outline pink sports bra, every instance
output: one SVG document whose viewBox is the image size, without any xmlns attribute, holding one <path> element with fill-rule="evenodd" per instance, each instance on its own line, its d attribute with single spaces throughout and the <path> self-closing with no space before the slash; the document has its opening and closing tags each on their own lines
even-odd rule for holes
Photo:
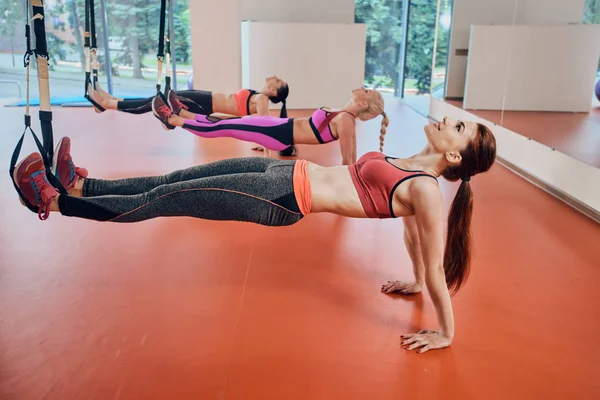
<svg viewBox="0 0 600 400">
<path fill-rule="evenodd" d="M 322 144 L 337 140 L 333 135 L 331 130 L 330 123 L 336 115 L 343 113 L 347 113 L 351 115 L 356 118 L 353 114 L 347 111 L 337 111 L 333 112 L 325 110 L 321 107 L 314 112 L 309 120 L 310 125 L 319 143 Z"/>
</svg>

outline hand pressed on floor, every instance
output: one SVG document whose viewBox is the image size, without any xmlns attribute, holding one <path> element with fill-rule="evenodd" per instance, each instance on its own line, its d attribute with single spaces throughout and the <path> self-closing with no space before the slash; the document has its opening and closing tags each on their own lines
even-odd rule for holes
<svg viewBox="0 0 600 400">
<path fill-rule="evenodd" d="M 409 334 L 401 335 L 401 345 L 404 346 L 408 350 L 412 350 L 420 348 L 419 353 L 424 353 L 430 350 L 444 348 L 450 346 L 453 340 L 442 333 L 443 332 L 432 330 L 422 330 L 415 334 Z"/>
<path fill-rule="evenodd" d="M 416 282 L 400 281 L 388 281 L 386 284 L 382 285 L 381 291 L 387 294 L 393 293 L 404 294 L 415 294 L 421 292 L 422 289 L 421 285 Z"/>
</svg>

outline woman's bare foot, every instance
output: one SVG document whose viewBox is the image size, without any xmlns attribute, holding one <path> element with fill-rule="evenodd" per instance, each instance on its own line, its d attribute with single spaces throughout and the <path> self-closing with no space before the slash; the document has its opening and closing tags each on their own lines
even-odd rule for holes
<svg viewBox="0 0 600 400">
<path fill-rule="evenodd" d="M 109 94 L 100 90 L 96 90 L 92 88 L 91 83 L 88 86 L 88 95 L 90 99 L 98 104 L 106 110 L 117 110 L 118 102 L 119 100 L 113 97 Z M 94 111 L 98 113 L 103 112 L 94 106 Z M 103 94 L 106 93 L 106 95 Z"/>
<path fill-rule="evenodd" d="M 122 100 L 114 97 L 107 93 L 102 91 L 94 90 L 94 93 L 99 95 L 100 101 L 100 103 L 105 109 L 116 110 L 118 109 L 118 102 Z"/>
<path fill-rule="evenodd" d="M 103 89 L 102 88 L 99 83 L 98 83 L 95 90 L 105 99 L 112 100 L 121 101 L 124 99 L 122 98 L 118 98 L 114 96 L 107 92 Z"/>
</svg>

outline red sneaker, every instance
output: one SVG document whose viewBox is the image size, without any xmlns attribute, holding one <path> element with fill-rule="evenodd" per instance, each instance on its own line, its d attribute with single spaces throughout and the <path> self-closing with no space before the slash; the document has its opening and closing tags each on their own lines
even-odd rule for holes
<svg viewBox="0 0 600 400">
<path fill-rule="evenodd" d="M 169 106 L 171 109 L 173 114 L 178 115 L 179 115 L 180 111 L 183 109 L 187 110 L 189 108 L 181 102 L 177 96 L 176 92 L 172 90 L 169 90 L 167 97 L 167 101 Z"/>
<path fill-rule="evenodd" d="M 152 103 L 152 107 L 153 115 L 162 122 L 164 128 L 169 130 L 176 128 L 168 123 L 168 118 L 173 115 L 172 111 L 168 105 L 162 100 L 161 96 L 158 95 L 154 97 Z"/>
<path fill-rule="evenodd" d="M 63 137 L 58 143 L 55 149 L 52 165 L 52 170 L 54 174 L 59 180 L 65 189 L 68 190 L 72 188 L 77 181 L 77 177 L 86 178 L 88 175 L 88 171 L 84 168 L 75 167 L 70 154 L 70 137 Z"/>
<path fill-rule="evenodd" d="M 42 220 L 46 220 L 50 213 L 49 211 L 52 200 L 59 194 L 58 190 L 51 185 L 46 176 L 46 170 L 44 166 L 43 159 L 39 153 L 32 153 L 18 164 L 15 168 L 13 177 L 19 189 L 25 197 L 27 201 L 38 208 L 38 217 Z"/>
</svg>

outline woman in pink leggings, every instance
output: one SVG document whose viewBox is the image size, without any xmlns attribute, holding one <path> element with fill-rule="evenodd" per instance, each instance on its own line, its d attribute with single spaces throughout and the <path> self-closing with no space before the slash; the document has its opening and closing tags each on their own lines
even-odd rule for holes
<svg viewBox="0 0 600 400">
<path fill-rule="evenodd" d="M 263 87 L 258 91 L 250 89 L 241 89 L 235 93 L 228 94 L 199 90 L 193 90 L 177 91 L 176 93 L 183 106 L 192 113 L 208 115 L 215 113 L 227 114 L 232 116 L 263 115 L 269 115 L 269 103 L 282 103 L 280 117 L 287 118 L 286 102 L 289 92 L 289 84 L 277 76 L 273 75 L 265 78 Z M 115 110 L 132 114 L 144 114 L 152 111 L 152 102 L 155 96 L 144 98 L 129 99 L 117 98 L 106 92 L 99 87 L 95 89 L 90 86 L 88 92 L 94 102 L 101 105 L 106 110 Z M 281 156 L 289 156 L 295 154 L 292 146 L 279 152 Z M 256 146 L 253 150 L 263 151 L 264 147 Z M 103 112 L 94 107 L 95 112 Z"/>
<path fill-rule="evenodd" d="M 251 116 L 240 118 L 224 119 L 188 112 L 173 91 L 169 92 L 167 99 L 169 104 L 165 104 L 159 96 L 154 99 L 152 105 L 154 115 L 169 129 L 181 127 L 199 136 L 207 138 L 230 137 L 259 144 L 270 150 L 282 151 L 296 144 L 322 144 L 340 140 L 343 165 L 349 165 L 356 162 L 356 134 L 355 119 L 370 120 L 382 114 L 380 148 L 383 148 L 384 137 L 389 121 L 384 111 L 384 100 L 379 92 L 362 88 L 353 90 L 351 99 L 342 110 L 329 110 L 322 108 L 315 111 L 310 118 L 279 118 L 268 116 Z"/>
</svg>

